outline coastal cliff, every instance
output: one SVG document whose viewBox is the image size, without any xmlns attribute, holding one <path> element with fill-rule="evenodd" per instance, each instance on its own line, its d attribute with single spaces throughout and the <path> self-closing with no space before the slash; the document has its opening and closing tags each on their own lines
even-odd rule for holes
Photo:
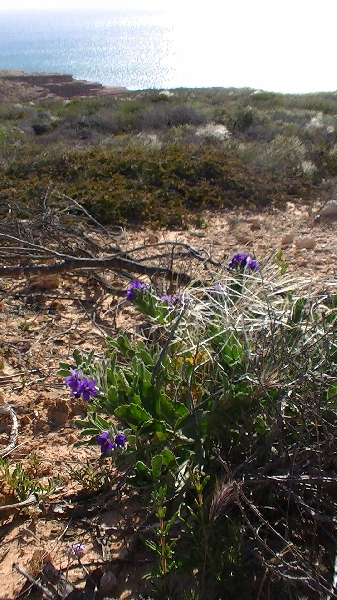
<svg viewBox="0 0 337 600">
<path fill-rule="evenodd" d="M 0 103 L 13 102 L 24 102 L 35 101 L 39 99 L 52 98 L 63 98 L 67 99 L 78 97 L 99 96 L 105 94 L 119 94 L 125 92 L 127 88 L 119 87 L 106 87 L 99 83 L 94 83 L 87 81 L 74 79 L 72 75 L 67 74 L 49 73 L 31 73 L 19 71 L 12 71 L 0 70 Z"/>
</svg>

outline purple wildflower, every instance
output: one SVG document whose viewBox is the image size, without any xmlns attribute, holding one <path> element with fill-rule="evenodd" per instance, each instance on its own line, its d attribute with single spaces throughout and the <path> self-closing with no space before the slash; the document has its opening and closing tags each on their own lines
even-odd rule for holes
<svg viewBox="0 0 337 600">
<path fill-rule="evenodd" d="M 95 388 L 96 384 L 96 380 L 88 380 L 88 379 L 84 377 L 84 378 L 80 380 L 78 388 L 77 387 L 76 395 L 78 395 L 78 397 L 81 393 L 83 396 L 84 401 L 89 402 L 91 396 L 97 396 L 98 394 L 97 390 Z"/>
<path fill-rule="evenodd" d="M 259 267 L 258 262 L 254 259 L 251 258 L 248 254 L 242 253 L 238 253 L 233 256 L 228 265 L 229 269 L 235 269 L 244 270 L 246 267 L 253 271 L 257 271 Z"/>
<path fill-rule="evenodd" d="M 127 300 L 131 301 L 135 299 L 136 295 L 136 290 L 140 290 L 144 289 L 148 286 L 147 285 L 138 280 L 135 280 L 128 285 L 125 296 Z"/>
<path fill-rule="evenodd" d="M 169 295 L 165 294 L 159 299 L 163 302 L 167 302 L 167 303 L 172 305 L 175 306 L 180 300 L 179 296 L 175 295 Z"/>
<path fill-rule="evenodd" d="M 71 544 L 68 548 L 68 554 L 72 556 L 76 556 L 79 559 L 83 557 L 86 551 L 85 546 L 85 545 L 79 542 L 78 542 Z"/>
<path fill-rule="evenodd" d="M 124 447 L 125 442 L 126 438 L 126 436 L 120 432 L 116 434 L 114 442 L 116 447 Z"/>
<path fill-rule="evenodd" d="M 102 453 L 106 452 L 109 450 L 113 450 L 115 447 L 115 443 L 110 440 L 108 434 L 108 432 L 104 431 L 102 431 L 100 435 L 96 437 L 96 440 L 98 444 L 100 444 Z"/>
<path fill-rule="evenodd" d="M 256 271 L 259 269 L 259 265 L 257 261 L 249 256 L 248 255 L 246 263 L 246 267 L 252 270 L 252 271 Z"/>
<path fill-rule="evenodd" d="M 71 389 L 72 390 L 71 395 L 73 395 L 78 392 L 77 391 L 79 386 L 80 381 L 79 376 L 79 372 L 71 368 L 69 370 L 71 374 L 72 375 L 64 377 L 64 381 Z"/>
<path fill-rule="evenodd" d="M 209 293 L 212 295 L 219 293 L 225 293 L 226 291 L 226 286 L 222 284 L 215 284 L 209 289 Z"/>
</svg>

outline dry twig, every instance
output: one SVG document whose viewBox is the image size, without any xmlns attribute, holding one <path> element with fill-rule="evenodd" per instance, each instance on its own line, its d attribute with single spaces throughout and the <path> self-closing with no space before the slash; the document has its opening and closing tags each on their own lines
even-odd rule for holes
<svg viewBox="0 0 337 600">
<path fill-rule="evenodd" d="M 9 443 L 4 449 L 0 451 L 0 456 L 6 456 L 15 448 L 18 436 L 18 420 L 15 412 L 12 407 L 6 405 L 1 407 L 0 408 L 0 414 L 8 415 L 12 422 L 12 424 L 10 436 Z"/>
</svg>

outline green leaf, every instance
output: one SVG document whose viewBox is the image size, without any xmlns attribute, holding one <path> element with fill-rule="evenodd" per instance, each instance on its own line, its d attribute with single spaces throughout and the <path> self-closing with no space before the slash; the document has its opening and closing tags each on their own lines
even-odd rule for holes
<svg viewBox="0 0 337 600">
<path fill-rule="evenodd" d="M 304 298 L 298 298 L 294 303 L 291 310 L 290 319 L 293 323 L 298 323 L 302 320 L 303 314 L 304 309 L 308 301 Z"/>
<path fill-rule="evenodd" d="M 82 437 L 89 436 L 91 437 L 96 436 L 100 433 L 100 429 L 93 427 L 88 427 L 88 428 L 81 430 L 81 431 L 79 435 Z"/>
<path fill-rule="evenodd" d="M 162 456 L 160 454 L 152 457 L 151 462 L 151 466 L 153 474 L 154 477 L 159 478 L 161 473 L 161 470 L 163 462 Z"/>
<path fill-rule="evenodd" d="M 154 365 L 153 364 L 153 358 L 149 352 L 144 349 L 141 349 L 140 354 L 140 356 L 145 365 L 150 366 Z"/>
<path fill-rule="evenodd" d="M 136 429 L 140 427 L 142 423 L 151 420 L 151 415 L 139 405 L 132 403 L 127 405 L 123 405 L 117 408 L 115 412 L 115 415 L 126 422 L 132 429 Z"/>
<path fill-rule="evenodd" d="M 80 429 L 87 428 L 88 426 L 88 421 L 86 420 L 74 420 L 74 425 Z"/>
<path fill-rule="evenodd" d="M 135 450 L 137 447 L 137 436 L 133 434 L 129 434 L 127 435 L 128 449 L 133 450 Z"/>
<path fill-rule="evenodd" d="M 62 377 L 66 377 L 70 375 L 70 371 L 68 367 L 68 369 L 65 368 L 63 369 L 58 370 L 58 375 Z"/>
<path fill-rule="evenodd" d="M 92 420 L 92 422 L 96 425 L 102 430 L 106 430 L 110 427 L 110 423 L 108 421 L 97 415 Z"/>
<path fill-rule="evenodd" d="M 142 461 L 137 461 L 135 465 L 136 470 L 137 470 L 141 473 L 148 475 L 150 475 L 150 470 L 148 466 Z"/>
<path fill-rule="evenodd" d="M 167 449 L 164 449 L 161 453 L 163 465 L 166 466 L 168 466 L 171 462 L 175 461 L 175 457 L 171 450 Z"/>
<path fill-rule="evenodd" d="M 144 539 L 145 543 L 149 548 L 158 553 L 158 550 L 155 542 L 150 540 Z"/>
<path fill-rule="evenodd" d="M 118 405 L 118 399 L 119 401 L 118 393 L 117 389 L 114 387 L 110 387 L 108 391 L 107 397 L 109 404 L 113 407 L 117 407 Z"/>
<path fill-rule="evenodd" d="M 179 511 L 175 512 L 165 526 L 164 530 L 165 534 L 168 534 L 171 528 L 178 517 L 178 512 Z"/>
<path fill-rule="evenodd" d="M 71 367 L 73 366 L 68 363 L 66 363 L 60 362 L 59 365 L 60 368 L 66 370 L 68 373 L 69 375 L 70 367 Z"/>
</svg>

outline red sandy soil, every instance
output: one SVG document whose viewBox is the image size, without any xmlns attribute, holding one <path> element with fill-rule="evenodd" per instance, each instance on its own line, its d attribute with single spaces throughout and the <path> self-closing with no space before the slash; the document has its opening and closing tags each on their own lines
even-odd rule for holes
<svg viewBox="0 0 337 600">
<path fill-rule="evenodd" d="M 79 470 L 87 461 L 95 466 L 99 458 L 99 447 L 74 447 L 79 431 L 73 426 L 73 418 L 85 414 L 85 408 L 82 403 L 69 399 L 69 393 L 57 373 L 59 361 L 70 361 L 74 349 L 87 351 L 94 349 L 101 356 L 106 334 L 115 335 L 121 326 L 133 329 L 139 318 L 124 300 L 88 284 L 83 277 L 68 275 L 50 285 L 50 290 L 44 290 L 33 304 L 29 304 L 31 281 L 3 278 L 0 283 L 0 323 L 1 335 L 0 358 L 0 401 L 13 407 L 19 417 L 19 433 L 17 445 L 8 458 L 12 465 L 19 461 L 34 474 L 30 458 L 33 452 L 38 458 L 37 475 L 41 481 L 60 475 L 62 487 L 45 503 L 35 505 L 18 514 L 0 514 L 0 583 L 0 600 L 11 600 L 28 597 L 28 592 L 23 592 L 25 581 L 12 567 L 14 561 L 33 575 L 39 572 L 44 560 L 51 559 L 57 569 L 68 565 L 67 546 L 76 541 L 83 542 L 88 550 L 82 562 L 87 566 L 100 565 L 105 569 L 114 570 L 114 563 L 109 562 L 123 550 L 138 524 L 146 516 L 134 494 L 125 486 L 117 496 L 110 493 L 93 501 L 88 492 L 87 499 L 73 496 L 84 487 L 74 480 L 70 470 Z M 166 240 L 186 242 L 201 251 L 207 251 L 214 259 L 227 261 L 235 252 L 244 250 L 254 254 L 262 262 L 275 253 L 285 235 L 294 234 L 294 242 L 284 246 L 283 257 L 289 264 L 289 272 L 309 279 L 315 289 L 324 289 L 327 282 L 336 287 L 336 266 L 337 262 L 336 220 L 321 222 L 314 218 L 322 206 L 318 203 L 308 208 L 289 203 L 285 211 L 272 211 L 254 214 L 231 211 L 204 214 L 203 227 L 182 231 L 152 231 L 147 228 L 127 229 L 121 243 L 121 250 L 129 250 L 142 243 L 151 244 Z M 116 598 L 136 598 L 142 571 L 131 562 L 117 573 L 117 586 L 112 593 Z M 0 451 L 8 444 L 9 420 L 0 415 Z M 68 576 L 75 585 L 84 583 L 83 573 L 72 559 Z M 90 238 L 103 246 L 111 244 L 98 229 L 91 229 Z M 296 241 L 308 237 L 314 240 L 316 246 L 312 250 L 296 248 Z M 4 486 L 0 494 L 0 506 L 17 501 Z M 113 275 L 112 283 L 125 288 L 126 282 Z M 112 468 L 112 486 L 120 480 Z M 27 287 L 27 293 L 19 293 Z M 81 514 L 81 505 L 86 507 Z"/>
</svg>

